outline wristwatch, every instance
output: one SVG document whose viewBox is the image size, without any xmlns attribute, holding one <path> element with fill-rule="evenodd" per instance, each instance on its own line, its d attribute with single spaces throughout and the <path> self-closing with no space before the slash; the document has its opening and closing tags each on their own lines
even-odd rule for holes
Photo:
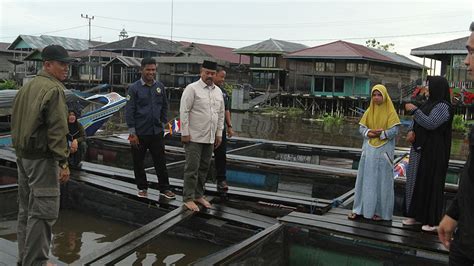
<svg viewBox="0 0 474 266">
<path fill-rule="evenodd" d="M 66 162 L 62 162 L 64 163 L 59 163 L 59 167 L 62 169 L 67 169 L 68 167 L 68 163 Z"/>
</svg>

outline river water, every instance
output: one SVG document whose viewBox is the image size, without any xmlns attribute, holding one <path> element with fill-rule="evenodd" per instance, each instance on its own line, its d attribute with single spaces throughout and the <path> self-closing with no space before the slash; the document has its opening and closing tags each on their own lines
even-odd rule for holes
<svg viewBox="0 0 474 266">
<path fill-rule="evenodd" d="M 362 148 L 362 137 L 359 132 L 358 118 L 349 118 L 344 120 L 340 125 L 332 124 L 325 124 L 321 121 L 304 117 L 295 117 L 283 116 L 277 117 L 254 112 L 233 112 L 231 118 L 234 132 L 237 136 L 253 138 L 292 142 L 358 148 Z M 451 159 L 460 160 L 464 160 L 467 158 L 468 148 L 467 136 L 462 133 L 454 132 L 452 140 Z M 115 130 L 107 132 L 107 134 L 127 132 L 123 113 L 119 113 L 114 119 Z M 396 147 L 410 147 L 409 143 L 405 140 L 408 128 L 406 125 L 401 125 L 399 134 L 396 139 Z M 169 120 L 179 117 L 179 103 L 171 103 L 168 115 Z M 407 122 L 410 118 L 401 118 Z"/>
</svg>

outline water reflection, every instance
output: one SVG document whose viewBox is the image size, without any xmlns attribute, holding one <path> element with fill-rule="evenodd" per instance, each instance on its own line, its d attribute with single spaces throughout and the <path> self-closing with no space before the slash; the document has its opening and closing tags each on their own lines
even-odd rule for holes
<svg viewBox="0 0 474 266">
<path fill-rule="evenodd" d="M 362 137 L 359 132 L 359 126 L 355 120 L 354 122 L 346 121 L 340 125 L 326 125 L 319 121 L 307 120 L 300 118 L 290 118 L 274 117 L 253 113 L 240 113 L 234 112 L 232 115 L 232 122 L 233 128 L 237 135 L 242 137 L 257 138 L 280 141 L 284 141 L 302 143 L 346 147 L 361 148 L 362 144 Z M 451 159 L 464 160 L 467 158 L 468 150 L 468 144 L 467 139 L 463 133 L 454 133 L 452 141 Z M 410 145 L 405 139 L 408 130 L 407 126 L 401 126 L 400 131 L 396 139 L 396 143 L 397 147 L 409 147 Z"/>
<path fill-rule="evenodd" d="M 166 234 L 162 234 L 134 252 L 115 265 L 188 265 L 196 260 L 197 258 L 201 258 L 218 251 L 222 249 L 221 246 L 202 240 L 186 237 L 182 237 Z"/>
<path fill-rule="evenodd" d="M 51 256 L 62 262 L 70 264 L 89 254 L 94 251 L 103 247 L 119 238 L 135 229 L 135 227 L 114 221 L 110 221 L 74 210 L 61 210 L 59 218 L 53 228 L 53 232 Z"/>
</svg>

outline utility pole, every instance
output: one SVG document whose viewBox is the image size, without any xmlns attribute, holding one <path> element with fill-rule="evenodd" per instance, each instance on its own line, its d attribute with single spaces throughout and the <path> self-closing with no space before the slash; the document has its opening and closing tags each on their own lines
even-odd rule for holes
<svg viewBox="0 0 474 266">
<path fill-rule="evenodd" d="M 95 19 L 94 18 L 94 16 L 89 17 L 87 13 L 86 15 L 81 14 L 81 18 L 87 19 L 88 20 L 89 32 L 89 43 L 91 40 L 91 20 Z"/>
<path fill-rule="evenodd" d="M 88 49 L 91 45 L 91 20 L 95 19 L 94 18 L 94 16 L 89 17 L 87 13 L 86 15 L 81 14 L 81 18 L 83 18 L 88 20 L 89 30 L 89 45 Z M 89 72 L 89 79 L 88 81 L 90 85 L 92 76 L 91 56 L 91 51 L 89 51 L 89 57 L 88 55 L 89 63 L 88 61 L 89 67 L 88 66 Z"/>
<path fill-rule="evenodd" d="M 170 38 L 172 42 L 173 40 L 173 17 L 174 13 L 173 15 L 174 11 L 174 2 L 175 1 L 171 0 L 171 25 Z"/>
</svg>

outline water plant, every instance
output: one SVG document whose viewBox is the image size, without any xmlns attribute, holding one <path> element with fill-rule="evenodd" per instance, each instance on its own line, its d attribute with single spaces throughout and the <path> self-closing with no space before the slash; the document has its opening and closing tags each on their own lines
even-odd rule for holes
<svg viewBox="0 0 474 266">
<path fill-rule="evenodd" d="M 322 117 L 323 123 L 325 125 L 341 125 L 344 119 L 343 115 L 342 115 L 338 113 L 328 114 L 330 113 L 324 113 Z"/>
<path fill-rule="evenodd" d="M 467 130 L 467 126 L 462 115 L 454 115 L 452 123 L 452 129 L 455 131 L 464 132 Z"/>
<path fill-rule="evenodd" d="M 13 80 L 5 80 L 4 82 L 0 83 L 0 90 L 8 90 L 6 89 L 13 90 L 18 88 L 18 87 L 15 81 Z"/>
<path fill-rule="evenodd" d="M 261 109 L 260 110 L 262 115 L 267 115 L 279 117 L 300 117 L 304 114 L 304 110 L 303 110 L 299 108 L 291 107 L 266 107 Z"/>
</svg>

